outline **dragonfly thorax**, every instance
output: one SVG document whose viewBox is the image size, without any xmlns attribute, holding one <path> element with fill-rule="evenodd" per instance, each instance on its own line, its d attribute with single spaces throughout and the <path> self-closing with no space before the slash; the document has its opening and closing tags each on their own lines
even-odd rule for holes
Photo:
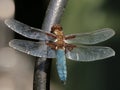
<svg viewBox="0 0 120 90">
<path fill-rule="evenodd" d="M 64 35 L 56 35 L 56 40 L 55 41 L 56 47 L 54 48 L 59 49 L 65 49 L 65 41 L 64 43 L 65 39 Z"/>
<path fill-rule="evenodd" d="M 62 32 L 62 27 L 60 25 L 56 24 L 57 25 L 53 25 L 51 29 L 51 31 L 54 35 L 55 33 L 55 36 L 56 40 L 52 43 L 48 43 L 49 46 L 56 50 L 59 49 L 65 49 L 65 44 L 64 40 L 65 42 L 65 37 L 63 31 Z"/>
</svg>

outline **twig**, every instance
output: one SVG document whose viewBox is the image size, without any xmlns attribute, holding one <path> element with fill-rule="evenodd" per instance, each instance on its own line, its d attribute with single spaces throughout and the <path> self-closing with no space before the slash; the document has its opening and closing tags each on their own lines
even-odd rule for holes
<svg viewBox="0 0 120 90">
<path fill-rule="evenodd" d="M 50 90 L 49 85 L 50 87 L 50 77 L 49 79 L 50 75 L 50 72 L 51 60 L 49 60 L 45 58 L 38 58 L 38 59 L 35 64 L 34 79 L 33 90 Z M 49 31 L 51 30 L 51 26 L 55 24 L 59 24 L 60 20 L 66 5 L 67 1 L 68 0 L 51 0 L 49 4 L 48 9 L 47 8 L 46 14 L 42 27 L 43 30 Z"/>
</svg>

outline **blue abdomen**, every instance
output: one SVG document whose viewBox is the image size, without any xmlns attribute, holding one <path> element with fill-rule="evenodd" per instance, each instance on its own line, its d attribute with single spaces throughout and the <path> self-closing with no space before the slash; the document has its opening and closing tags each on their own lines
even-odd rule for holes
<svg viewBox="0 0 120 90">
<path fill-rule="evenodd" d="M 62 82 L 65 82 L 67 77 L 66 64 L 65 51 L 63 49 L 59 49 L 58 51 L 57 49 L 57 60 L 56 65 L 57 63 L 57 68 L 58 74 Z"/>
</svg>

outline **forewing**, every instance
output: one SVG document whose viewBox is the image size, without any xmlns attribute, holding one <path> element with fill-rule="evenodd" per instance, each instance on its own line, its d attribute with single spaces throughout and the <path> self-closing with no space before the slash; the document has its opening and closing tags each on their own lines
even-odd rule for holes
<svg viewBox="0 0 120 90">
<path fill-rule="evenodd" d="M 115 55 L 115 54 L 114 50 L 109 47 L 95 46 L 80 46 L 79 48 L 75 48 L 72 50 L 71 51 L 67 50 L 66 57 L 67 55 L 67 58 L 72 60 L 79 61 L 84 61 L 82 62 L 89 61 L 93 61 L 107 58 Z"/>
<path fill-rule="evenodd" d="M 32 27 L 29 26 L 18 21 L 14 19 L 7 19 L 6 21 L 5 19 L 5 24 L 11 29 L 16 32 L 28 38 L 40 40 L 51 40 L 51 42 L 54 38 L 48 36 L 47 34 L 52 35 L 50 36 L 54 36 L 54 34 L 46 32 L 42 30 Z"/>
<path fill-rule="evenodd" d="M 75 38 L 66 40 L 67 43 L 80 44 L 96 44 L 104 41 L 110 38 L 115 34 L 114 30 L 113 30 L 109 28 L 106 28 L 92 32 L 80 34 L 79 33 L 77 34 L 66 35 L 66 37 L 73 36 L 75 36 Z"/>
<path fill-rule="evenodd" d="M 56 58 L 56 55 L 55 51 L 51 49 L 51 48 L 46 45 L 45 46 L 45 42 L 36 42 L 23 40 L 15 39 L 11 40 L 11 42 L 10 40 L 9 45 L 15 49 L 25 53 L 29 54 L 33 56 L 39 57 L 52 58 Z"/>
</svg>

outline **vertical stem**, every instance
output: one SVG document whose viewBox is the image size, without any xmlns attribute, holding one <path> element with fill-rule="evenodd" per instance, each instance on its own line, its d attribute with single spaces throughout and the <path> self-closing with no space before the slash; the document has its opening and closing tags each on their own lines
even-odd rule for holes
<svg viewBox="0 0 120 90">
<path fill-rule="evenodd" d="M 67 1 L 68 0 L 51 0 L 49 4 L 48 8 L 46 12 L 46 14 L 42 27 L 43 30 L 49 30 L 50 31 L 51 30 L 51 26 L 55 24 L 59 24 L 60 22 L 61 17 L 65 8 Z"/>
<path fill-rule="evenodd" d="M 49 85 L 50 87 L 50 77 L 49 79 L 50 75 L 50 72 L 51 60 L 49 60 L 45 58 L 38 58 L 38 59 L 35 64 L 34 79 L 33 90 L 50 90 Z M 42 27 L 43 30 L 50 32 L 51 28 L 51 26 L 55 24 L 59 24 L 60 22 L 61 17 L 65 8 L 67 1 L 68 0 L 51 0 L 47 9 L 46 14 Z"/>
</svg>

